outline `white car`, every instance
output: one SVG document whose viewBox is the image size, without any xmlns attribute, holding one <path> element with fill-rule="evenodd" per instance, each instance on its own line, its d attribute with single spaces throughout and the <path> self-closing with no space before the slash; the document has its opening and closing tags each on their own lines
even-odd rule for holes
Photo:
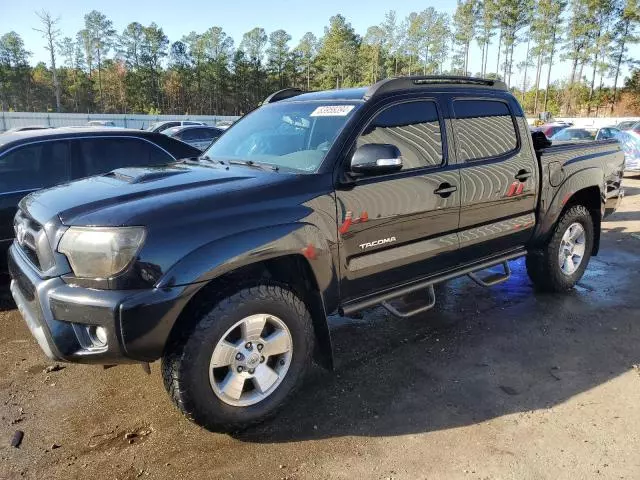
<svg viewBox="0 0 640 480">
<path fill-rule="evenodd" d="M 186 126 L 203 126 L 207 125 L 203 122 L 195 121 L 164 121 L 152 123 L 146 130 L 148 131 L 162 133 L 166 133 L 165 131 L 171 128 Z"/>
<path fill-rule="evenodd" d="M 116 127 L 116 126 L 115 122 L 107 120 L 93 120 L 88 122 L 88 126 L 99 127 Z"/>
</svg>

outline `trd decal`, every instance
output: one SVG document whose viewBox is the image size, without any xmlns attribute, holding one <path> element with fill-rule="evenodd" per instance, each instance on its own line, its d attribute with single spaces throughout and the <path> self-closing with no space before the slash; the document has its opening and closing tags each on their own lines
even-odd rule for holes
<svg viewBox="0 0 640 480">
<path fill-rule="evenodd" d="M 367 242 L 359 245 L 362 250 L 365 250 L 372 247 L 377 246 L 383 245 L 389 243 L 395 242 L 396 241 L 396 237 L 395 236 L 387 238 L 373 241 L 374 242 Z"/>
</svg>

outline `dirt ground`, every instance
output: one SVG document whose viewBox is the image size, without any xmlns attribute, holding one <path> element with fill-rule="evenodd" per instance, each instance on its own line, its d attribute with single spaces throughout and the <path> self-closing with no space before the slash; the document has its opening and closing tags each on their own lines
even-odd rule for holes
<svg viewBox="0 0 640 480">
<path fill-rule="evenodd" d="M 621 210 L 604 225 L 601 254 L 593 259 L 580 285 L 568 295 L 544 295 L 533 292 L 521 260 L 515 263 L 511 280 L 488 291 L 462 278 L 437 289 L 437 308 L 415 319 L 397 321 L 378 308 L 365 313 L 363 320 L 335 319 L 333 329 L 337 366 L 336 372 L 315 371 L 293 402 L 274 420 L 235 436 L 208 433 L 180 416 L 164 392 L 157 362 L 148 377 L 138 365 L 104 369 L 93 366 L 63 365 L 62 371 L 43 372 L 51 363 L 44 357 L 9 299 L 6 286 L 0 287 L 0 478 L 75 479 L 191 478 L 382 479 L 640 479 L 640 276 L 640 179 L 625 179 L 627 194 Z M 19 449 L 8 445 L 16 429 L 25 432 Z"/>
</svg>

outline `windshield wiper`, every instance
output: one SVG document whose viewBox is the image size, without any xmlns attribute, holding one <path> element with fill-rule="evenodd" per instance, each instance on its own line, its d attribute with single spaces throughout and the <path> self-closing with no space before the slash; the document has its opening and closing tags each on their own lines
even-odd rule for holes
<svg viewBox="0 0 640 480">
<path fill-rule="evenodd" d="M 184 163 L 189 162 L 198 163 L 202 161 L 206 161 L 212 163 L 219 163 L 224 165 L 224 162 L 220 160 L 214 160 L 207 156 L 201 156 L 197 157 L 193 156 L 195 157 L 189 157 L 181 159 L 177 162 Z"/>
<path fill-rule="evenodd" d="M 280 169 L 277 165 L 272 165 L 257 163 L 251 160 L 228 160 L 229 165 L 243 165 L 251 167 L 259 168 L 263 170 L 268 169 L 268 170 L 277 171 Z"/>
<path fill-rule="evenodd" d="M 225 162 L 222 160 L 215 160 L 205 155 L 198 157 L 199 160 L 205 160 L 212 163 L 218 163 L 222 165 L 225 165 Z"/>
</svg>

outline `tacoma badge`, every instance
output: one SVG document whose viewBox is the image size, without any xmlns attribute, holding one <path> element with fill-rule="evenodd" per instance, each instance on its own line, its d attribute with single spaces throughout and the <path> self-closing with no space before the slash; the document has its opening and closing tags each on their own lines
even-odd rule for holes
<svg viewBox="0 0 640 480">
<path fill-rule="evenodd" d="M 365 249 L 390 243 L 397 241 L 395 236 L 392 237 L 386 238 L 378 240 L 371 242 L 367 242 L 359 245 L 361 249 L 365 250 Z"/>
</svg>

